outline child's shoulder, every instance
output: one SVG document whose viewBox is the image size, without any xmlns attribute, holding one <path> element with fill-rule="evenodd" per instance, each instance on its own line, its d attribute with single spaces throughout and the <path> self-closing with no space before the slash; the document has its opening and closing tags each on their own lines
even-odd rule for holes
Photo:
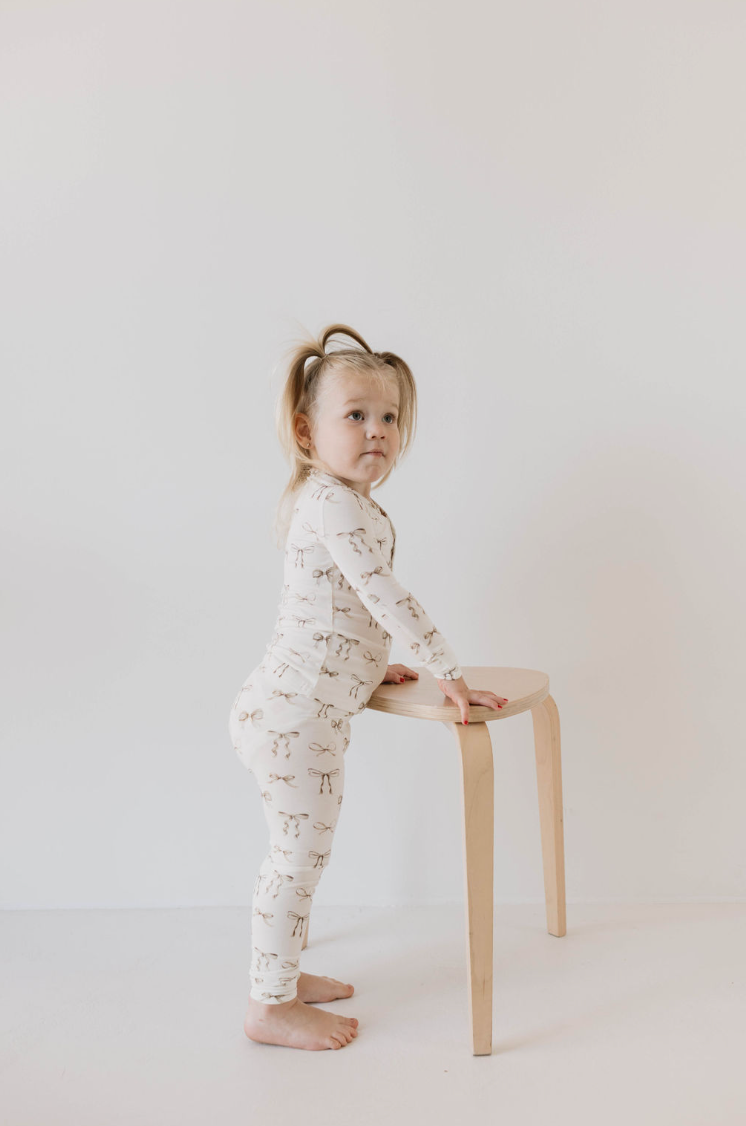
<svg viewBox="0 0 746 1126">
<path fill-rule="evenodd" d="M 306 479 L 300 487 L 299 496 L 321 506 L 326 506 L 327 504 L 348 506 L 353 505 L 364 511 L 366 500 L 353 488 L 332 474 L 314 468 L 309 473 Z"/>
<path fill-rule="evenodd" d="M 395 535 L 392 521 L 388 514 L 373 500 L 364 496 L 351 486 L 330 473 L 312 468 L 305 480 L 299 488 L 296 512 L 301 517 L 318 514 L 323 522 L 336 526 L 339 520 L 347 520 L 354 516 L 364 524 L 379 528 L 389 526 L 393 535 Z"/>
</svg>

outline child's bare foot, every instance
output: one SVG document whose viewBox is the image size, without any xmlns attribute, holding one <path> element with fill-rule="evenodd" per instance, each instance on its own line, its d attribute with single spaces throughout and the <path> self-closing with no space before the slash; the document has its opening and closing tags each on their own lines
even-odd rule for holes
<svg viewBox="0 0 746 1126">
<path fill-rule="evenodd" d="M 266 1005 L 249 997 L 247 1011 L 244 1022 L 244 1030 L 249 1039 L 257 1042 L 280 1045 L 311 1050 L 336 1049 L 347 1045 L 351 1039 L 357 1036 L 358 1019 L 340 1016 L 327 1010 L 310 1008 L 296 996 L 290 1002 Z"/>
<path fill-rule="evenodd" d="M 326 1002 L 351 996 L 354 991 L 353 986 L 330 977 L 310 974 L 301 971 L 297 985 L 297 995 L 303 1003 Z"/>
</svg>

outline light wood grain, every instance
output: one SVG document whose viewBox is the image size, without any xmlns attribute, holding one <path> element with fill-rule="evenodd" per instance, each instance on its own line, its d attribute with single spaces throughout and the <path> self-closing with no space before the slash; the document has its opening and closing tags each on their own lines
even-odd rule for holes
<svg viewBox="0 0 746 1126">
<path fill-rule="evenodd" d="M 549 679 L 547 674 L 536 670 L 505 667 L 461 666 L 468 689 L 488 690 L 509 700 L 500 711 L 484 706 L 469 706 L 469 724 L 506 718 L 532 708 L 543 700 L 549 690 Z M 418 680 L 407 680 L 402 684 L 380 684 L 366 704 L 369 709 L 422 719 L 446 722 L 461 722 L 459 707 L 443 694 L 435 678 L 424 670 L 418 668 Z"/>
<path fill-rule="evenodd" d="M 464 724 L 460 722 L 447 724 L 454 736 L 461 755 L 461 766 L 465 885 L 466 891 L 466 936 L 468 992 L 473 1055 L 492 1054 L 493 934 L 494 786 L 494 774 L 492 744 L 486 723 Z"/>
<path fill-rule="evenodd" d="M 549 933 L 558 937 L 566 935 L 566 911 L 564 845 L 559 712 L 551 695 L 547 695 L 541 704 L 532 709 L 543 865 L 547 927 Z"/>
</svg>

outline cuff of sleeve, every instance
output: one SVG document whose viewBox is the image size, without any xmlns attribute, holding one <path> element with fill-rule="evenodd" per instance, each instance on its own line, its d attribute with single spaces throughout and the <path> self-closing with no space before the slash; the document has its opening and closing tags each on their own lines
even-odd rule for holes
<svg viewBox="0 0 746 1126">
<path fill-rule="evenodd" d="M 431 667 L 428 669 L 435 679 L 446 680 L 456 680 L 461 678 L 463 674 L 461 668 L 456 663 L 440 671 L 436 668 Z"/>
</svg>

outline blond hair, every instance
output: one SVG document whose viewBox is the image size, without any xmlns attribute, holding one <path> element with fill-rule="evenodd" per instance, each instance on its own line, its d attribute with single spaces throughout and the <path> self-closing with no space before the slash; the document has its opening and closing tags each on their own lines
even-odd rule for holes
<svg viewBox="0 0 746 1126">
<path fill-rule="evenodd" d="M 400 445 L 396 460 L 374 487 L 378 487 L 384 483 L 414 439 L 417 409 L 415 380 L 410 369 L 403 359 L 391 352 L 373 352 L 363 338 L 351 327 L 343 324 L 333 324 L 325 329 L 317 339 L 309 335 L 305 340 L 295 340 L 286 353 L 288 370 L 284 385 L 277 399 L 275 417 L 279 441 L 291 468 L 290 477 L 277 505 L 273 526 L 278 547 L 283 548 L 286 542 L 295 494 L 307 478 L 312 468 L 324 470 L 326 466 L 299 443 L 295 430 L 296 414 L 304 413 L 313 423 L 318 415 L 322 390 L 331 376 L 343 377 L 345 373 L 362 374 L 394 383 L 399 389 L 399 408 L 398 421 Z M 331 336 L 340 335 L 351 336 L 361 347 L 348 347 L 327 352 L 326 345 Z"/>
</svg>

